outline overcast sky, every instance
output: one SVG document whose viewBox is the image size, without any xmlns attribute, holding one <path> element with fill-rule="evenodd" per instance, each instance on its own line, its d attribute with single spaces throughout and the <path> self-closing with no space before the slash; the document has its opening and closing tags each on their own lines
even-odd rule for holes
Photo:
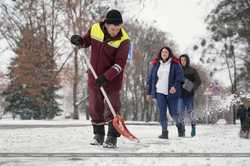
<svg viewBox="0 0 250 166">
<path fill-rule="evenodd" d="M 135 14 L 135 17 L 150 23 L 162 30 L 170 33 L 173 38 L 177 43 L 181 52 L 187 51 L 191 47 L 192 47 L 194 42 L 198 39 L 206 34 L 206 25 L 204 22 L 204 20 L 209 11 L 214 7 L 214 0 L 147 0 L 146 6 L 143 9 L 143 10 Z M 133 10 L 136 11 L 138 10 Z"/>
</svg>

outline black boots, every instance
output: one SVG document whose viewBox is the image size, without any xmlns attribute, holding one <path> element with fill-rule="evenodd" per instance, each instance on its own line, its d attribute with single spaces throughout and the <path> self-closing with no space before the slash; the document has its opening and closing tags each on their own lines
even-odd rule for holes
<svg viewBox="0 0 250 166">
<path fill-rule="evenodd" d="M 180 123 L 179 123 L 175 126 L 177 126 L 178 132 L 178 137 L 185 137 L 185 125 Z M 196 134 L 196 126 L 197 125 L 193 124 L 191 126 L 191 137 L 194 137 Z"/>
<path fill-rule="evenodd" d="M 159 136 L 157 136 L 161 139 L 168 139 L 168 130 L 166 129 L 162 129 L 162 134 Z"/>
<path fill-rule="evenodd" d="M 93 125 L 94 135 L 93 141 L 89 144 L 94 145 L 103 145 L 104 148 L 116 148 L 117 146 L 117 137 L 121 136 L 120 135 L 116 130 L 113 125 L 112 122 L 109 122 L 108 126 L 108 130 L 107 137 L 104 143 L 105 129 L 104 125 Z"/>
<path fill-rule="evenodd" d="M 185 137 L 185 125 L 181 123 L 178 123 L 176 126 L 178 130 L 178 137 Z"/>
</svg>

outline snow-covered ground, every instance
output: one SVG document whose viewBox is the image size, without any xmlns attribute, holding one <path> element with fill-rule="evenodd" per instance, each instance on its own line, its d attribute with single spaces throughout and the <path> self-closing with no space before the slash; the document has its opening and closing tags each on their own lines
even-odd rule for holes
<svg viewBox="0 0 250 166">
<path fill-rule="evenodd" d="M 250 156 L 244 157 L 211 157 L 207 156 L 199 157 L 181 157 L 181 154 L 198 154 L 206 153 L 211 154 L 216 153 L 221 154 L 238 153 L 245 154 L 250 154 L 250 140 L 242 139 L 238 137 L 239 128 L 239 124 L 235 125 L 225 125 L 223 122 L 215 125 L 197 125 L 197 136 L 193 138 L 190 137 L 190 127 L 186 128 L 186 138 L 178 138 L 175 126 L 170 126 L 169 131 L 170 140 L 162 140 L 157 138 L 160 133 L 160 126 L 156 125 L 128 125 L 129 130 L 136 135 L 140 139 L 140 143 L 131 142 L 122 138 L 119 139 L 117 149 L 105 149 L 100 146 L 98 147 L 89 145 L 89 142 L 92 138 L 92 130 L 90 125 L 77 126 L 80 124 L 89 124 L 89 122 L 69 121 L 53 122 L 33 121 L 27 122 L 13 121 L 0 121 L 0 153 L 2 153 L 2 157 L 0 157 L 0 166 L 65 166 L 75 166 L 92 165 L 97 166 L 105 165 L 109 166 L 116 165 L 141 165 L 146 166 L 150 165 L 189 166 L 221 166 L 225 165 L 240 166 L 250 166 Z M 80 156 L 52 157 L 3 157 L 3 153 L 36 153 L 53 154 L 57 153 L 64 154 L 79 154 Z M 59 125 L 63 123 L 68 124 L 69 127 L 62 126 L 56 127 L 45 127 L 50 124 Z M 11 125 L 19 125 L 23 128 L 6 127 L 6 124 Z M 165 157 L 169 154 L 177 155 L 175 157 Z M 161 157 L 153 156 L 157 154 L 166 154 Z M 88 153 L 91 157 L 82 157 Z M 32 126 L 24 126 L 28 123 Z M 107 154 L 109 157 L 101 156 Z M 45 126 L 39 126 L 41 123 Z M 37 128 L 32 128 L 38 125 Z M 131 156 L 128 154 L 134 154 Z"/>
</svg>

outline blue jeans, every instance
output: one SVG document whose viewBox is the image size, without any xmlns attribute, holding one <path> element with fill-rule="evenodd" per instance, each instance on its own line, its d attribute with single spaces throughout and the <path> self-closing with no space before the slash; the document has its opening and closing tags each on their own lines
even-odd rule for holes
<svg viewBox="0 0 250 166">
<path fill-rule="evenodd" d="M 171 99 L 166 95 L 159 93 L 156 94 L 157 105 L 159 109 L 160 113 L 160 123 L 162 127 L 162 129 L 167 129 L 168 125 L 167 112 L 167 107 L 171 116 L 174 120 L 176 123 L 178 119 L 177 104 L 178 106 L 178 99 Z"/>
<path fill-rule="evenodd" d="M 184 124 L 184 120 L 187 115 L 189 117 L 187 118 L 191 121 L 191 125 L 195 125 L 196 123 L 196 121 L 193 103 L 194 103 L 194 97 L 192 96 L 188 97 L 183 97 L 179 99 L 178 106 L 178 121 L 183 124 Z"/>
</svg>

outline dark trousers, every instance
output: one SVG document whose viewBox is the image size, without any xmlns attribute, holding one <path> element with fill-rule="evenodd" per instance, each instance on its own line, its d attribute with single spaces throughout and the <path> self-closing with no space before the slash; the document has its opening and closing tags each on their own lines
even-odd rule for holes
<svg viewBox="0 0 250 166">
<path fill-rule="evenodd" d="M 179 99 L 178 107 L 178 111 L 179 119 L 180 123 L 184 124 L 185 117 L 187 116 L 189 119 L 191 123 L 191 125 L 196 125 L 196 118 L 194 108 L 194 97 L 192 96 L 188 96 L 190 97 L 183 97 Z"/>
<path fill-rule="evenodd" d="M 167 129 L 168 125 L 167 113 L 167 109 L 168 109 L 171 116 L 177 124 L 178 116 L 177 108 L 178 100 L 179 99 L 172 99 L 167 96 L 169 95 L 160 94 L 162 93 L 157 93 L 156 96 L 157 103 L 160 113 L 160 123 L 162 127 L 162 129 Z"/>
</svg>

